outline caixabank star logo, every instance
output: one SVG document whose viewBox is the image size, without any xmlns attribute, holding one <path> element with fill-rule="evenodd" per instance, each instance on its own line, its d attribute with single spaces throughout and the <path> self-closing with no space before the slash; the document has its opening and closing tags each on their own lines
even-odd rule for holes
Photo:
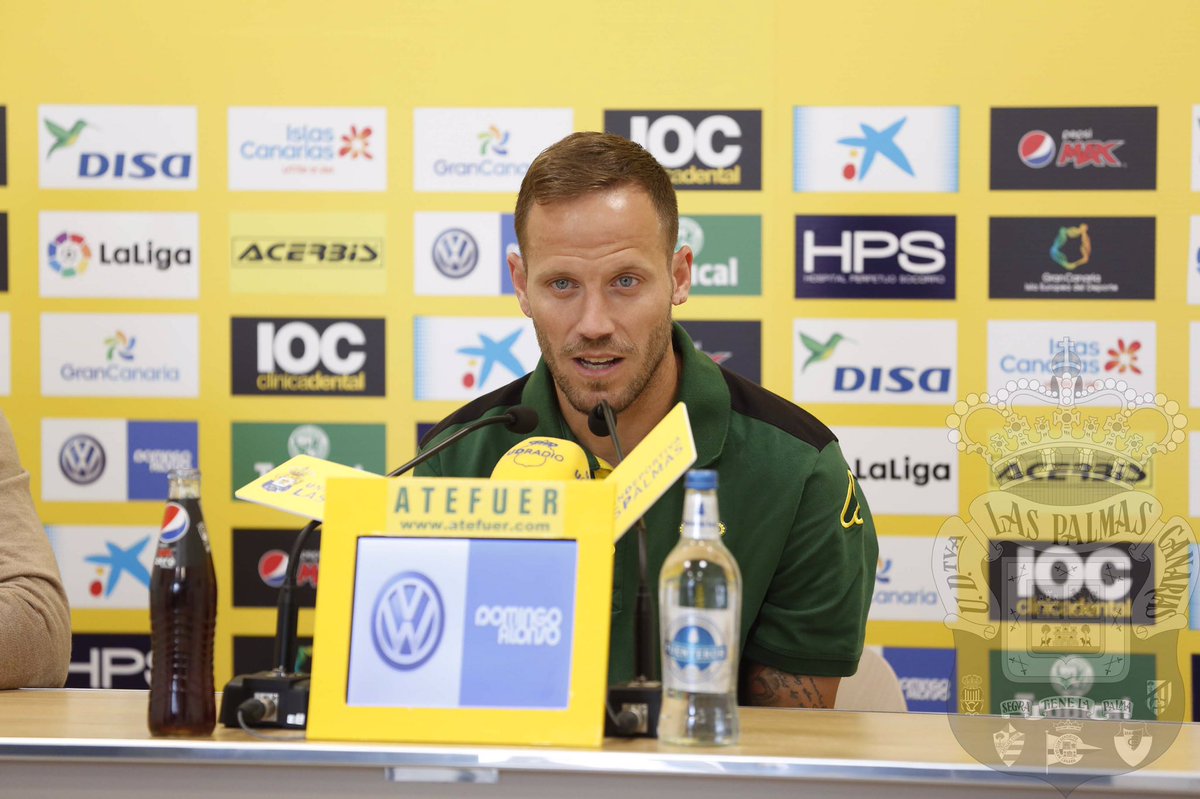
<svg viewBox="0 0 1200 799">
<path fill-rule="evenodd" d="M 1175 452 L 1185 439 L 1186 420 L 1177 403 L 1161 394 L 1140 392 L 1111 377 L 1084 385 L 1082 360 L 1069 338 L 1060 341 L 1046 384 L 1026 379 L 1011 381 L 991 394 L 971 395 L 956 403 L 949 418 L 950 438 L 960 452 L 983 456 L 998 488 L 974 499 L 965 518 L 952 517 L 943 524 L 934 547 L 932 569 L 958 655 L 960 713 L 948 717 L 958 740 L 973 757 L 994 769 L 1044 778 L 1065 794 L 1099 774 L 1123 773 L 1150 764 L 1170 747 L 1185 716 L 1185 690 L 1178 663 L 1179 632 L 1187 628 L 1190 548 L 1197 538 L 1184 518 L 1170 515 L 1156 496 L 1137 487 L 1154 457 Z"/>
</svg>

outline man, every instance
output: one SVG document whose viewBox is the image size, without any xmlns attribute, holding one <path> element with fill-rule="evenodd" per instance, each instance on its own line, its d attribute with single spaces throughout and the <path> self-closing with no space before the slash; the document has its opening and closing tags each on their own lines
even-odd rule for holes
<svg viewBox="0 0 1200 799">
<path fill-rule="evenodd" d="M 831 432 L 807 412 L 718 366 L 696 349 L 682 328 L 672 323 L 671 307 L 687 301 L 693 253 L 685 245 L 675 252 L 678 224 L 676 196 L 666 171 L 639 145 L 609 134 L 574 133 L 546 150 L 534 161 L 522 183 L 514 215 L 520 254 L 509 254 L 508 263 L 521 310 L 533 321 L 542 357 L 533 373 L 466 405 L 435 428 L 422 443 L 428 445 L 476 418 L 498 414 L 517 404 L 529 404 L 540 413 L 536 435 L 574 439 L 593 455 L 616 462 L 611 440 L 590 433 L 587 414 L 604 398 L 614 407 L 623 448 L 631 451 L 679 400 L 687 404 L 699 457 L 693 468 L 717 468 L 725 541 L 743 571 L 741 698 L 744 703 L 780 706 L 833 707 L 840 678 L 854 674 L 861 653 L 866 616 L 873 590 L 877 545 L 870 512 Z M 638 569 L 635 536 L 627 536 L 616 546 L 609 681 L 620 682 L 633 677 L 633 611 Z M 429 460 L 418 475 L 487 476 L 498 459 L 519 437 L 493 425 Z M 679 536 L 683 491 L 681 480 L 646 515 L 650 573 L 655 575 Z"/>
<path fill-rule="evenodd" d="M 66 680 L 71 654 L 70 613 L 54 555 L 35 509 L 29 487 L 30 475 L 20 465 L 11 429 L 5 416 L 0 411 L 0 688 L 35 687 L 61 687 Z"/>
</svg>

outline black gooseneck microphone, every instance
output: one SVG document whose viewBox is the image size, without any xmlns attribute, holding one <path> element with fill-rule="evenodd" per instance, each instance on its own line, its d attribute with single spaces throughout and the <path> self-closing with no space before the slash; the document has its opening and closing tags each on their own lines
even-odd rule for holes
<svg viewBox="0 0 1200 799">
<path fill-rule="evenodd" d="M 274 667 L 268 671 L 236 676 L 227 684 L 223 693 L 220 720 L 226 726 L 268 726 L 304 729 L 306 725 L 309 685 L 309 674 L 293 672 L 297 651 L 298 608 L 293 599 L 301 553 L 310 535 L 321 526 L 321 521 L 313 520 L 304 526 L 295 539 L 277 604 L 277 623 L 274 647 Z M 497 424 L 504 424 L 508 432 L 523 435 L 535 429 L 539 419 L 535 409 L 518 404 L 502 414 L 474 420 L 455 433 L 386 475 L 389 479 L 404 474 L 478 429 Z"/>
<path fill-rule="evenodd" d="M 644 519 L 640 516 L 635 523 L 638 543 L 638 583 L 635 604 L 635 628 L 634 651 L 636 677 L 632 682 L 609 687 L 606 727 L 606 734 L 625 737 L 656 737 L 659 712 L 661 708 L 661 689 L 656 658 L 657 636 L 649 585 L 647 530 Z M 624 452 L 618 436 L 615 413 L 607 401 L 603 400 L 588 415 L 589 431 L 594 435 L 611 437 L 618 463 L 624 460 Z"/>
</svg>

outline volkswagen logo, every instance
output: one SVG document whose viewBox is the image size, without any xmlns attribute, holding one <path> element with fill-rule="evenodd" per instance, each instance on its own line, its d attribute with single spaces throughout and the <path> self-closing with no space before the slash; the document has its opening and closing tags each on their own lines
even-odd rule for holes
<svg viewBox="0 0 1200 799">
<path fill-rule="evenodd" d="M 376 650 L 387 663 L 395 668 L 406 671 L 419 667 L 431 657 L 439 645 L 444 625 L 444 614 L 442 601 L 434 584 L 422 574 L 415 572 L 404 572 L 393 578 L 383 589 L 376 600 L 372 617 L 372 631 Z"/>
<path fill-rule="evenodd" d="M 98 440 L 89 435 L 81 434 L 72 437 L 63 444 L 59 454 L 59 465 L 64 476 L 70 481 L 78 485 L 87 485 L 95 482 L 103 474 L 106 463 L 105 450 Z"/>
<path fill-rule="evenodd" d="M 469 275 L 477 265 L 479 255 L 477 245 L 473 237 L 463 229 L 454 228 L 443 231 L 433 243 L 432 255 L 435 266 L 446 277 L 456 279 Z"/>
</svg>

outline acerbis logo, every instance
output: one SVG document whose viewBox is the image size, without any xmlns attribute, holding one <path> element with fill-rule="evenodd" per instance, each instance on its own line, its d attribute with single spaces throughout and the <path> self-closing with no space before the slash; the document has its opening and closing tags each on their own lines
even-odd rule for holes
<svg viewBox="0 0 1200 799">
<path fill-rule="evenodd" d="M 444 609 L 441 597 L 435 585 L 424 575 L 418 572 L 404 572 L 393 578 L 380 592 L 376 599 L 372 616 L 372 635 L 376 650 L 387 664 L 399 670 L 409 671 L 420 667 L 436 652 L 444 630 Z"/>
<path fill-rule="evenodd" d="M 172 189 L 194 189 L 196 185 L 196 111 L 191 107 L 77 106 L 40 106 L 39 144 L 42 153 L 40 185 L 44 188 Z"/>
<path fill-rule="evenodd" d="M 63 277 L 70 278 L 85 272 L 92 256 L 91 250 L 85 238 L 77 233 L 62 232 L 48 245 L 48 252 L 51 268 Z"/>
<path fill-rule="evenodd" d="M 234 237 L 233 241 L 234 267 L 289 266 L 308 266 L 312 267 L 345 266 L 349 267 L 372 265 L 379 259 L 382 248 L 382 240 L 371 238 L 354 239 L 320 238 L 304 238 Z"/>
<path fill-rule="evenodd" d="M 95 438 L 84 433 L 70 437 L 61 447 L 59 455 L 59 464 L 62 474 L 71 482 L 77 485 L 86 485 L 96 482 L 104 472 L 106 464 L 106 455 L 103 445 Z"/>
<path fill-rule="evenodd" d="M 384 392 L 384 319 L 261 319 L 233 318 L 232 323 L 233 394 L 285 394 L 382 396 Z M 247 348 L 250 339 L 254 341 L 253 347 Z"/>
<path fill-rule="evenodd" d="M 801 298 L 922 298 L 953 299 L 955 295 L 955 219 L 951 217 L 857 216 L 796 216 L 796 297 Z"/>
<path fill-rule="evenodd" d="M 666 169 L 677 189 L 716 190 L 757 190 L 761 188 L 761 111 L 605 111 L 605 131 L 623 136 L 645 147 Z"/>
<path fill-rule="evenodd" d="M 1125 166 L 1115 154 L 1116 150 L 1124 144 L 1124 140 L 1118 139 L 1103 140 L 1094 138 L 1092 129 L 1062 131 L 1062 147 L 1058 149 L 1052 135 L 1040 130 L 1030 131 L 1023 135 L 1018 144 L 1018 154 L 1022 162 L 1030 168 L 1040 169 L 1054 162 L 1056 167 L 1071 166 L 1078 170 L 1087 167 L 1111 168 Z M 1057 148 L 1058 160 L 1054 158 Z"/>
<path fill-rule="evenodd" d="M 458 279 L 470 274 L 479 262 L 479 249 L 475 240 L 468 231 L 458 228 L 452 228 L 442 232 L 435 240 L 432 249 L 432 261 L 440 273 L 449 278 Z"/>
</svg>

